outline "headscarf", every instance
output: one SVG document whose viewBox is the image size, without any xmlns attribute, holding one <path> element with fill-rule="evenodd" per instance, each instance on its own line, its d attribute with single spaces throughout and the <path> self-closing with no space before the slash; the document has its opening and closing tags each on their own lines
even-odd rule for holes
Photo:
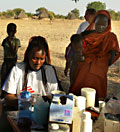
<svg viewBox="0 0 120 132">
<path fill-rule="evenodd" d="M 111 18 L 109 12 L 105 10 L 99 10 L 96 14 L 93 20 L 86 30 L 86 31 L 93 30 L 95 24 L 95 20 L 96 18 L 99 14 L 103 14 L 103 15 L 107 16 L 108 20 L 108 26 L 104 32 L 100 33 L 95 32 L 90 34 L 86 35 L 84 39 L 86 43 L 86 48 L 84 50 L 85 55 L 90 55 L 95 53 L 97 55 L 95 56 L 100 56 L 100 57 L 105 55 L 107 53 L 111 51 L 112 50 L 116 50 L 114 51 L 120 52 L 119 49 L 118 41 L 116 36 L 115 34 L 111 32 Z"/>
<path fill-rule="evenodd" d="M 103 14 L 103 15 L 107 16 L 108 20 L 109 20 L 109 24 L 106 30 L 107 31 L 111 31 L 111 18 L 109 12 L 105 10 L 100 10 L 96 12 L 96 14 L 91 23 L 86 30 L 92 30 L 94 26 L 94 23 L 96 18 L 99 14 Z"/>
</svg>

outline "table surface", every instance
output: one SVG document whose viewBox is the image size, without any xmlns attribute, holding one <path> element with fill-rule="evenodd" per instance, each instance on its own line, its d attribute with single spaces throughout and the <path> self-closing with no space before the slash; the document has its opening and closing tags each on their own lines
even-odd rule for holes
<svg viewBox="0 0 120 132">
<path fill-rule="evenodd" d="M 81 123 L 80 113 L 78 107 L 74 107 L 73 110 L 73 121 L 72 125 L 69 125 L 73 128 L 71 128 L 71 132 L 80 132 L 80 121 Z M 24 129 L 24 132 L 32 132 L 32 130 L 28 129 L 30 128 L 22 128 L 17 126 L 17 124 L 16 120 L 13 120 L 12 124 L 13 123 L 14 124 L 13 127 L 16 126 L 20 132 L 23 132 L 23 129 Z M 9 117 L 9 116 L 8 115 L 8 117 Z M 11 118 L 10 117 L 10 119 L 11 119 Z"/>
</svg>

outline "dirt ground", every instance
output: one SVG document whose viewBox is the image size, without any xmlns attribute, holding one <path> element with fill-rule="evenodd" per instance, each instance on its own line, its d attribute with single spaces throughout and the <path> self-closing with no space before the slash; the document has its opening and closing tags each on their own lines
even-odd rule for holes
<svg viewBox="0 0 120 132">
<path fill-rule="evenodd" d="M 40 35 L 46 38 L 48 42 L 50 49 L 52 63 L 55 67 L 59 78 L 61 81 L 63 87 L 66 92 L 68 91 L 69 83 L 69 77 L 65 77 L 63 72 L 64 70 L 65 62 L 64 55 L 65 51 L 65 47 L 69 44 L 70 41 L 69 40 L 72 34 L 76 33 L 78 27 L 82 21 L 80 20 L 63 20 L 65 19 L 59 20 L 53 20 L 52 22 L 46 19 L 44 20 L 36 20 L 26 19 L 22 20 L 6 19 L 0 19 L 0 43 L 2 43 L 2 40 L 7 36 L 6 29 L 8 23 L 13 22 L 17 25 L 17 30 L 16 37 L 18 37 L 20 39 L 21 43 L 21 47 L 18 52 L 18 62 L 22 61 L 23 60 L 24 52 L 27 46 L 29 38 L 33 36 Z M 109 68 L 108 75 L 108 95 L 113 96 L 117 93 L 120 92 L 120 78 L 118 73 L 119 71 L 119 65 L 118 60 L 116 63 Z M 120 34 L 120 22 L 118 21 L 112 21 L 112 30 L 119 38 Z M 0 67 L 3 61 L 3 49 L 1 45 L 0 48 Z M 120 38 L 117 39 L 120 40 Z"/>
</svg>

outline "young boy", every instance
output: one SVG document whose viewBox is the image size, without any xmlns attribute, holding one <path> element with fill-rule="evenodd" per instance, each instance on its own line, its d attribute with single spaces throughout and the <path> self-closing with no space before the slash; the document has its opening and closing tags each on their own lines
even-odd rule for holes
<svg viewBox="0 0 120 132">
<path fill-rule="evenodd" d="M 16 29 L 17 28 L 16 24 L 12 23 L 9 23 L 7 26 L 7 32 L 8 36 L 3 40 L 2 45 L 4 49 L 4 61 L 2 65 L 1 72 L 1 87 L 2 87 L 5 81 L 5 80 L 9 73 L 12 67 L 16 64 L 17 60 L 17 52 L 19 47 L 21 47 L 20 42 L 20 40 L 19 39 L 15 37 Z"/>
<path fill-rule="evenodd" d="M 85 60 L 85 58 L 83 54 L 83 39 L 81 35 L 79 34 L 75 34 L 71 36 L 70 41 L 71 39 L 71 43 L 66 49 L 66 57 L 65 55 L 66 60 L 66 64 L 64 72 L 67 77 L 68 70 L 69 71 L 70 69 L 70 82 L 71 84 L 73 80 L 72 77 L 73 79 L 73 74 L 77 64 L 77 62 L 81 61 L 79 62 L 81 62 Z"/>
</svg>

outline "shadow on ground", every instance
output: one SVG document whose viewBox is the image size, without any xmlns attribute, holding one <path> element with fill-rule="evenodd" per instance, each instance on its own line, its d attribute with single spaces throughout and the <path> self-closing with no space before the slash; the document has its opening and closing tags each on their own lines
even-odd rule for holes
<svg viewBox="0 0 120 132">
<path fill-rule="evenodd" d="M 64 74 L 64 69 L 61 67 L 55 67 L 57 74 L 59 80 L 60 80 L 62 87 L 66 93 L 68 93 L 69 87 L 69 77 L 67 75 L 67 78 Z"/>
<path fill-rule="evenodd" d="M 117 82 L 112 80 L 108 80 L 108 91 L 107 89 L 108 96 L 114 96 L 118 94 L 119 92 L 120 94 L 120 82 Z"/>
</svg>

